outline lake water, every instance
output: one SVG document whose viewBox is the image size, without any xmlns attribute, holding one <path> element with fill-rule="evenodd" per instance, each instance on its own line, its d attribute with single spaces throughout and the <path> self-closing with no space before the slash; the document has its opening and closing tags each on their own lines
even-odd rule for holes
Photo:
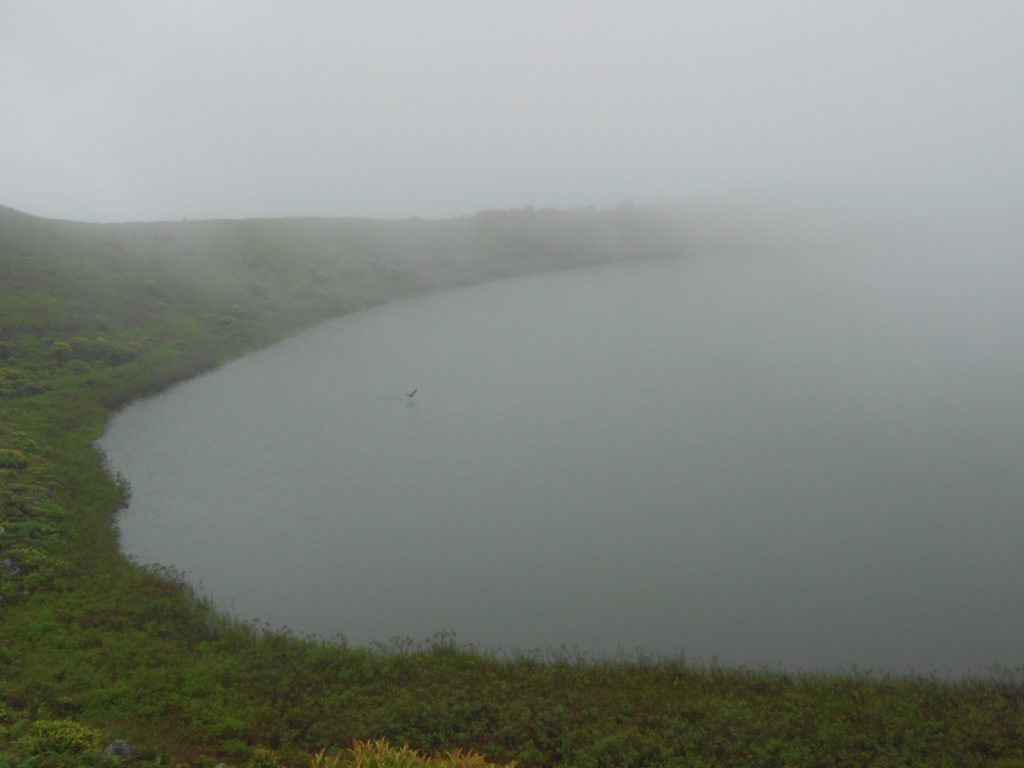
<svg viewBox="0 0 1024 768">
<path fill-rule="evenodd" d="M 361 644 L 446 631 L 485 649 L 544 649 L 565 644 L 598 654 L 637 649 L 729 664 L 832 670 L 838 667 L 959 674 L 1024 663 L 1024 470 L 1024 363 L 1019 338 L 1024 312 L 1006 259 L 928 258 L 897 253 L 855 258 L 725 259 L 619 265 L 503 281 L 396 303 L 332 321 L 126 409 L 115 418 L 100 445 L 134 488 L 132 504 L 119 518 L 123 549 L 142 562 L 172 564 L 232 615 Z"/>
</svg>

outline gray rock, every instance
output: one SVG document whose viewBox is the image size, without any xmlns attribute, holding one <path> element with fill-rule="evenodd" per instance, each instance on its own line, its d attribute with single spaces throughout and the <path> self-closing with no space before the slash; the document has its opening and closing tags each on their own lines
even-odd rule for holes
<svg viewBox="0 0 1024 768">
<path fill-rule="evenodd" d="M 136 751 L 135 747 L 129 741 L 118 739 L 109 744 L 104 750 L 104 754 L 117 757 L 131 757 Z"/>
<path fill-rule="evenodd" d="M 22 387 L 21 392 L 22 396 L 31 396 L 41 394 L 45 392 L 44 388 L 34 382 L 28 382 Z"/>
</svg>

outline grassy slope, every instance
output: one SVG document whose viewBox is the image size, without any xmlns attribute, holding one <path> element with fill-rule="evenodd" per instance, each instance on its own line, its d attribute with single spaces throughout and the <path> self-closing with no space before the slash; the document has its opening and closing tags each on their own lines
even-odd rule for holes
<svg viewBox="0 0 1024 768">
<path fill-rule="evenodd" d="M 293 763 L 320 747 L 382 736 L 427 752 L 470 747 L 495 760 L 534 765 L 1024 765 L 1024 691 L 1018 679 L 951 684 L 924 679 L 871 680 L 853 676 L 794 676 L 745 670 L 690 667 L 680 661 L 584 662 L 566 654 L 501 661 L 454 649 L 442 639 L 429 648 L 349 649 L 259 631 L 227 622 L 196 601 L 172 574 L 148 572 L 121 559 L 110 518 L 121 497 L 91 447 L 114 407 L 326 317 L 415 293 L 495 277 L 604 261 L 626 252 L 639 256 L 663 256 L 676 248 L 677 231 L 663 211 L 644 209 L 606 213 L 514 212 L 447 221 L 294 220 L 97 225 L 42 220 L 0 207 L 0 641 L 0 743 L 16 744 L 34 719 L 71 718 L 146 746 L 149 762 L 164 754 L 195 764 L 244 760 L 254 745 L 272 746 Z"/>
</svg>

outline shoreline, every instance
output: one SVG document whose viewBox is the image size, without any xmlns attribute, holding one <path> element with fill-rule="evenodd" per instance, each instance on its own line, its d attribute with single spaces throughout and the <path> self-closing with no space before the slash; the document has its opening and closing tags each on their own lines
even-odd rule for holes
<svg viewBox="0 0 1024 768">
<path fill-rule="evenodd" d="M 444 643 L 402 654 L 331 645 L 227 621 L 170 574 L 133 565 L 121 555 L 113 516 L 125 497 L 92 447 L 115 409 L 325 320 L 367 307 L 368 294 L 385 302 L 432 290 L 454 278 L 481 282 L 501 270 L 534 272 L 538 263 L 561 263 L 536 249 L 545 243 L 559 245 L 566 269 L 596 257 L 589 247 L 619 228 L 619 220 L 551 216 L 502 219 L 434 223 L 423 253 L 386 256 L 414 224 L 381 225 L 372 239 L 356 223 L 217 224 L 79 225 L 0 212 L 0 368 L 6 371 L 0 401 L 0 630 L 0 726 L 0 752 L 17 753 L 19 740 L 37 720 L 73 720 L 146 746 L 145 766 L 170 760 L 205 766 L 243 762 L 256 746 L 272 747 L 294 764 L 322 747 L 382 736 L 427 752 L 470 747 L 492 760 L 537 765 L 716 760 L 737 765 L 770 758 L 801 765 L 800 754 L 862 763 L 864 755 L 934 762 L 955 753 L 964 765 L 983 765 L 998 757 L 1024 760 L 1020 673 L 1007 671 L 1005 678 L 952 682 L 906 677 L 868 680 L 852 675 L 791 674 L 643 659 L 623 664 L 574 658 L 494 660 Z M 669 244 L 661 234 L 637 245 L 636 252 L 664 253 Z M 479 255 L 467 274 L 458 254 Z M 918 741 L 895 738 L 909 729 Z"/>
</svg>

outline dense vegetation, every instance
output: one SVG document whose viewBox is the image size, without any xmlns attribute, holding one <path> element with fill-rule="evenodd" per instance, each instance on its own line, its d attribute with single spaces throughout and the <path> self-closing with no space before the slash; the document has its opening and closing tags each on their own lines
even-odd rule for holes
<svg viewBox="0 0 1024 768">
<path fill-rule="evenodd" d="M 426 290 L 508 275 L 595 263 L 620 256 L 659 257 L 679 252 L 679 220 L 664 209 L 625 208 L 610 212 L 495 211 L 452 221 L 295 220 L 101 225 L 48 221 L 0 208 L 0 766 L 217 764 L 347 766 L 427 765 L 411 748 L 425 755 L 450 753 L 435 765 L 483 765 L 470 749 L 492 761 L 530 766 L 1024 766 L 1024 686 L 1019 675 L 952 683 L 930 679 L 783 673 L 690 665 L 681 659 L 587 660 L 564 650 L 500 660 L 471 652 L 442 636 L 426 643 L 355 649 L 234 623 L 216 614 L 171 572 L 139 567 L 120 557 L 112 516 L 129 489 L 107 475 L 92 445 L 115 407 L 324 318 Z M 409 750 L 372 742 L 342 752 L 357 739 L 386 739 Z"/>
</svg>

